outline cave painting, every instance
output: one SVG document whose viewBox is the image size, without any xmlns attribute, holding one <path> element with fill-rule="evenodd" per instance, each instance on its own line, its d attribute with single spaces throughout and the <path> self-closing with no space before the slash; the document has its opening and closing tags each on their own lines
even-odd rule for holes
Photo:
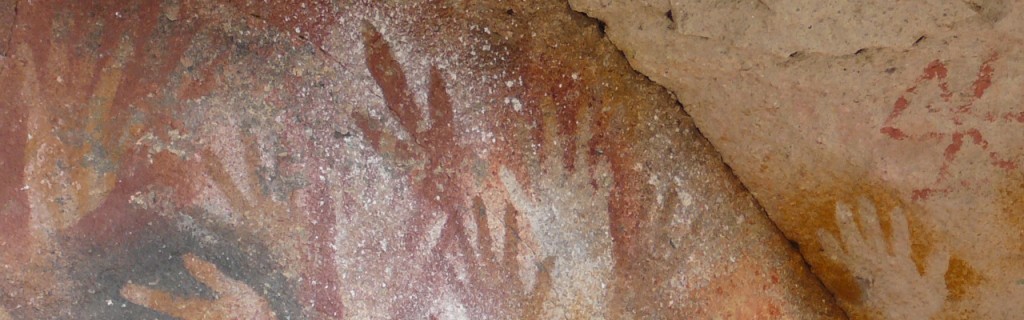
<svg viewBox="0 0 1024 320">
<path fill-rule="evenodd" d="M 930 62 L 923 70 L 922 74 L 896 99 L 879 132 L 896 141 L 911 141 L 930 144 L 935 142 L 944 146 L 941 163 L 933 183 L 913 190 L 913 200 L 925 200 L 936 194 L 948 193 L 955 184 L 968 185 L 974 182 L 959 179 L 951 171 L 951 166 L 956 164 L 965 148 L 973 147 L 985 154 L 987 164 L 1008 171 L 1018 168 L 1020 159 L 1004 156 L 1004 146 L 990 144 L 986 137 L 986 128 L 992 129 L 992 123 L 1007 124 L 1024 124 L 1024 112 L 993 112 L 978 103 L 993 84 L 993 77 L 996 71 L 995 65 L 999 60 L 998 53 L 991 53 L 981 64 L 970 86 L 959 90 L 950 87 L 949 70 L 944 62 L 937 60 Z"/>
<path fill-rule="evenodd" d="M 499 252 L 492 236 L 487 207 L 479 196 L 474 196 L 471 207 L 465 200 L 466 192 L 460 173 L 469 168 L 475 154 L 459 143 L 454 122 L 453 105 L 441 72 L 435 67 L 430 68 L 427 100 L 429 127 L 423 127 L 419 106 L 415 102 L 404 72 L 393 55 L 389 45 L 375 27 L 367 23 L 363 30 L 367 65 L 374 80 L 381 90 L 388 115 L 395 117 L 400 127 L 411 138 L 404 140 L 385 130 L 381 121 L 359 112 L 352 115 L 367 141 L 377 152 L 390 157 L 395 165 L 402 166 L 420 162 L 409 171 L 413 190 L 424 209 L 416 211 L 408 223 L 401 249 L 414 256 L 425 252 L 424 271 L 413 279 L 399 284 L 406 294 L 401 294 L 391 313 L 401 318 L 414 317 L 424 314 L 438 315 L 423 297 L 438 297 L 446 294 L 436 290 L 454 288 L 456 304 L 474 314 L 498 314 L 498 310 L 520 310 L 523 319 L 537 318 L 542 304 L 551 291 L 550 271 L 558 261 L 550 255 L 532 263 L 536 270 L 532 287 L 519 276 L 523 267 L 520 255 L 522 234 L 519 209 L 507 203 L 502 209 L 505 216 L 499 221 L 503 226 L 504 241 Z M 437 239 L 430 239 L 429 228 L 440 222 L 442 226 Z M 470 221 L 475 223 L 476 243 L 472 245 L 468 225 Z M 440 217 L 433 215 L 437 211 L 442 212 Z"/>
<path fill-rule="evenodd" d="M 907 220 L 899 206 L 890 212 L 890 237 L 885 235 L 874 205 L 869 199 L 860 198 L 857 218 L 848 205 L 840 202 L 836 204 L 835 220 L 838 226 L 841 242 L 832 234 L 824 230 L 818 230 L 818 237 L 824 251 L 831 259 L 848 267 L 863 290 L 867 306 L 895 305 L 900 307 L 882 310 L 887 319 L 927 318 L 941 311 L 947 295 L 947 290 L 944 276 L 949 265 L 949 253 L 936 248 L 928 257 L 923 267 L 924 271 L 920 272 L 912 257 L 910 234 Z"/>
<path fill-rule="evenodd" d="M 16 52 L 23 59 L 0 75 L 14 85 L 2 89 L 13 98 L 0 103 L 12 126 L 5 128 L 15 142 L 2 141 L 11 150 L 0 157 L 11 179 L 1 181 L 5 190 L 13 179 L 18 184 L 16 193 L 3 192 L 5 203 L 0 209 L 1 230 L 0 255 L 11 275 L 4 277 L 4 303 L 9 303 L 10 313 L 23 318 L 143 318 L 156 314 L 123 300 L 127 298 L 153 310 L 175 315 L 160 299 L 147 301 L 146 297 L 161 297 L 161 291 L 133 285 L 122 288 L 126 280 L 162 278 L 159 269 L 188 250 L 207 257 L 212 250 L 222 257 L 249 256 L 227 269 L 245 274 L 245 281 L 260 281 L 279 297 L 270 307 L 264 301 L 258 311 L 274 307 L 282 315 L 295 314 L 296 306 L 281 308 L 281 302 L 293 294 L 281 276 L 274 274 L 266 252 L 256 237 L 279 236 L 263 229 L 227 230 L 223 221 L 208 218 L 214 214 L 196 207 L 197 192 L 205 182 L 193 168 L 204 168 L 240 220 L 266 218 L 277 223 L 289 207 L 269 201 L 270 196 L 248 188 L 254 194 L 242 194 L 223 172 L 221 158 L 198 142 L 182 114 L 195 99 L 210 96 L 222 81 L 221 67 L 239 61 L 239 52 L 277 53 L 266 44 L 248 44 L 196 54 L 189 51 L 202 46 L 224 46 L 226 41 L 210 23 L 225 16 L 211 11 L 222 10 L 194 3 L 187 5 L 151 3 L 74 3 L 67 5 L 54 2 L 22 7 L 27 30 L 45 30 L 18 44 Z M 340 306 L 330 284 L 339 277 L 323 270 L 333 253 L 320 240 L 310 242 L 306 263 L 296 263 L 299 274 L 321 283 L 299 294 L 324 314 L 339 316 Z M 310 215 L 313 220 L 281 225 L 304 227 L 312 236 L 332 232 L 330 223 L 317 223 L 320 215 Z M 235 296 L 243 285 L 231 279 L 218 289 L 223 298 Z M 164 16 L 170 11 L 189 10 L 188 23 L 174 23 Z M 189 271 L 210 269 L 212 264 L 185 256 Z M 91 15 L 88 9 L 102 10 L 117 6 L 119 15 Z M 303 198 L 319 202 L 315 182 Z M 231 298 L 204 303 L 217 310 Z M 73 304 L 90 313 L 70 314 Z M 255 210 L 246 203 L 251 198 L 263 211 Z M 208 280 L 222 279 L 218 267 Z M 189 306 L 201 307 L 205 304 L 187 299 Z M 33 299 L 33 289 L 47 294 Z M 256 142 L 247 139 L 247 146 L 258 148 Z M 93 23 L 72 23 L 79 20 L 97 21 Z"/>
<path fill-rule="evenodd" d="M 129 301 L 177 318 L 188 320 L 193 319 L 250 319 L 254 320 L 267 319 L 274 319 L 276 316 L 265 299 L 243 282 L 231 278 L 222 273 L 215 265 L 192 254 L 185 254 L 183 258 L 185 267 L 194 278 L 214 291 L 216 297 L 212 300 L 194 297 L 182 297 L 160 290 L 132 283 L 127 284 L 119 291 Z"/>
<path fill-rule="evenodd" d="M 668 95 L 651 84 L 614 80 L 622 74 L 591 70 L 586 63 L 628 65 L 610 46 L 600 56 L 584 45 L 567 47 L 587 54 L 526 46 L 501 66 L 502 81 L 467 86 L 454 75 L 493 72 L 436 58 L 417 70 L 421 43 L 393 50 L 384 37 L 406 38 L 393 20 L 352 27 L 367 16 L 329 20 L 346 26 L 269 27 L 281 20 L 202 0 L 129 3 L 98 1 L 94 3 L 46 3 L 20 8 L 30 26 L 16 28 L 20 38 L 35 38 L 13 47 L 20 59 L 0 72 L 12 85 L 0 91 L 21 99 L 0 102 L 7 126 L 0 142 L 12 152 L 0 156 L 10 175 L 0 181 L 0 258 L 11 271 L 0 276 L 0 318 L 152 318 L 166 316 L 185 319 L 266 318 L 466 318 L 476 315 L 518 319 L 642 317 L 728 314 L 777 317 L 806 306 L 786 281 L 809 278 L 770 226 L 743 194 Z M 328 57 L 332 45 L 306 31 L 354 38 L 345 56 Z M 728 196 L 705 205 L 690 188 L 706 184 Z M 458 100 L 481 88 L 498 92 L 469 102 Z M 671 156 L 638 153 L 647 144 L 662 146 Z M 347 58 L 365 59 L 366 69 L 349 67 Z M 749 243 L 774 240 L 770 251 Z M 759 237 L 737 241 L 734 236 L 748 232 Z M 674 158 L 684 153 L 696 166 Z M 600 40 L 596 25 L 588 36 Z M 484 141 L 465 133 L 482 133 Z M 94 13 L 116 12 L 96 19 Z"/>
</svg>

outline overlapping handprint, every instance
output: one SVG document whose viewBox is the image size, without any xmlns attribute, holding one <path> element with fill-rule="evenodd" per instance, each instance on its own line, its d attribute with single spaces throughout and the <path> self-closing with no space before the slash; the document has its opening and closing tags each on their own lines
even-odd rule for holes
<svg viewBox="0 0 1024 320">
<path fill-rule="evenodd" d="M 11 287 L 10 299 L 32 299 L 33 308 L 11 310 L 20 317 L 51 317 L 66 311 L 61 308 L 70 304 L 61 303 L 39 308 L 56 300 L 69 298 L 62 284 L 68 281 L 58 253 L 72 254 L 58 238 L 82 236 L 87 240 L 72 244 L 85 246 L 115 238 L 119 232 L 146 218 L 118 219 L 126 212 L 103 206 L 123 206 L 127 200 L 111 194 L 123 194 L 139 185 L 119 180 L 143 180 L 153 178 L 152 171 L 139 163 L 161 158 L 160 152 L 149 152 L 147 143 L 136 143 L 143 134 L 164 135 L 174 129 L 173 121 L 167 121 L 165 112 L 174 108 L 154 108 L 158 88 L 179 84 L 169 75 L 193 40 L 201 23 L 179 27 L 173 35 L 153 36 L 160 24 L 160 5 L 139 4 L 125 9 L 126 15 L 89 16 L 87 10 L 77 11 L 79 3 L 48 2 L 22 6 L 17 14 L 22 25 L 15 29 L 12 50 L 20 59 L 5 66 L 3 78 L 8 85 L 1 91 L 8 96 L 0 104 L 7 121 L 18 122 L 21 131 L 5 132 L 5 141 L 24 139 L 21 144 L 7 145 L 21 150 L 8 150 L 3 161 L 10 171 L 23 170 L 4 183 L 15 179 L 26 202 L 24 206 L 5 206 L 0 214 L 20 222 L 7 225 L 10 230 L 29 230 L 28 240 L 18 238 L 20 232 L 3 233 L 0 242 L 23 249 L 5 251 L 0 257 L 19 276 L 3 285 Z M 94 6 L 103 10 L 118 3 L 98 2 Z M 144 129 L 139 126 L 140 121 L 151 121 L 154 125 Z M 97 229 L 96 221 L 112 221 Z M 36 300 L 32 290 L 44 293 Z"/>
<path fill-rule="evenodd" d="M 220 28 L 243 27 L 244 21 L 224 14 L 227 7 L 190 1 L 141 2 L 99 1 L 89 2 L 55 1 L 24 6 L 19 12 L 21 33 L 14 49 L 20 60 L 6 65 L 2 77 L 12 84 L 0 90 L 13 98 L 0 101 L 0 107 L 15 122 L 24 123 L 21 131 L 4 133 L 5 140 L 23 137 L 24 178 L 17 176 L 19 193 L 27 198 L 25 206 L 0 205 L 0 218 L 14 217 L 19 223 L 3 227 L 29 232 L 30 243 L 21 243 L 22 233 L 0 233 L 0 242 L 4 247 L 0 260 L 11 271 L 11 281 L 4 280 L 2 304 L 21 307 L 9 309 L 13 316 L 31 318 L 76 318 L 89 316 L 68 314 L 75 311 L 112 312 L 100 305 L 84 305 L 100 301 L 74 291 L 86 287 L 116 296 L 120 282 L 96 284 L 98 268 L 109 266 L 144 265 L 151 256 L 133 254 L 140 239 L 172 244 L 187 242 L 192 230 L 157 230 L 176 217 L 191 217 L 196 175 L 193 166 L 205 169 L 219 189 L 223 189 L 232 211 L 253 228 L 239 228 L 236 239 L 283 235 L 267 225 L 279 222 L 290 208 L 263 194 L 242 194 L 224 172 L 220 155 L 197 146 L 181 113 L 194 101 L 207 96 L 223 81 L 221 69 L 256 45 Z M 335 281 L 335 274 L 303 266 L 326 265 L 329 271 L 336 267 L 326 259 L 314 259 L 312 253 L 297 263 L 300 276 L 319 281 L 313 274 Z M 165 208 L 141 208 L 132 200 L 155 191 L 171 199 Z M 320 309 L 337 307 L 338 299 L 312 294 Z M 145 276 L 146 270 L 133 269 L 113 278 Z M 6 155 L 0 162 L 13 167 L 19 162 L 9 162 Z M 304 219 L 284 226 L 304 225 Z M 315 232 L 334 224 L 321 224 Z M 22 155 L 21 149 L 9 154 Z M 246 32 L 251 37 L 264 36 Z"/>
<path fill-rule="evenodd" d="M 259 139 L 239 128 L 237 138 L 241 140 L 241 150 L 225 150 L 215 151 L 210 147 L 202 148 L 200 163 L 220 197 L 227 205 L 228 220 L 234 224 L 246 227 L 238 232 L 249 232 L 254 238 L 269 241 L 273 239 L 277 261 L 290 261 L 282 272 L 301 275 L 305 302 L 325 316 L 341 317 L 343 309 L 339 294 L 341 290 L 334 260 L 336 253 L 332 244 L 335 224 L 333 211 L 334 199 L 330 197 L 329 186 L 322 181 L 317 180 L 302 188 L 292 190 L 275 184 L 266 176 L 260 174 L 265 171 L 260 158 L 264 156 Z M 243 170 L 240 185 L 225 164 L 226 159 L 237 157 Z M 273 190 L 279 190 L 285 194 L 276 195 Z M 278 175 L 272 172 L 267 175 Z"/>
<path fill-rule="evenodd" d="M 407 230 L 403 232 L 403 251 L 414 260 L 401 263 L 422 265 L 423 273 L 402 282 L 398 299 L 391 313 L 403 317 L 415 317 L 431 313 L 431 301 L 422 297 L 441 297 L 445 289 L 454 292 L 460 303 L 476 315 L 509 316 L 507 312 L 519 313 L 514 318 L 537 318 L 537 311 L 552 289 L 550 270 L 556 265 L 556 258 L 548 256 L 534 258 L 530 270 L 534 270 L 533 285 L 525 284 L 520 277 L 525 255 L 522 250 L 529 247 L 522 243 L 521 236 L 525 234 L 521 222 L 520 210 L 510 204 L 497 208 L 488 208 L 479 195 L 468 199 L 463 174 L 475 156 L 458 140 L 452 102 L 442 74 L 435 68 L 430 68 L 425 120 L 414 99 L 404 72 L 380 32 L 367 22 L 363 31 L 366 62 L 371 75 L 383 94 L 387 115 L 394 118 L 403 135 L 387 130 L 383 119 L 374 119 L 370 114 L 356 113 L 352 115 L 367 142 L 394 165 L 409 172 L 412 189 L 421 207 L 407 221 Z M 500 212 L 504 237 L 501 246 L 492 236 L 488 215 L 493 212 Z M 428 239 L 428 227 L 439 223 L 442 227 L 436 240 Z M 470 234 L 468 224 L 475 223 L 476 235 Z M 442 213 L 439 218 L 430 213 L 438 211 Z"/>
</svg>

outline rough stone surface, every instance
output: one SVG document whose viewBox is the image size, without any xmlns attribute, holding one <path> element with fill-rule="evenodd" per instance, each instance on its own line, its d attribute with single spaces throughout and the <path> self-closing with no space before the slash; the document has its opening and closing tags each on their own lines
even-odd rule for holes
<svg viewBox="0 0 1024 320">
<path fill-rule="evenodd" d="M 11 35 L 16 21 L 15 19 L 17 7 L 14 3 L 0 4 L 0 59 L 6 57 L 12 40 Z"/>
<path fill-rule="evenodd" d="M 699 127 L 788 238 L 797 242 L 804 257 L 853 318 L 927 319 L 1011 319 L 1024 313 L 1024 172 L 1024 106 L 1020 94 L 1024 77 L 1021 1 L 687 1 L 571 0 L 573 7 L 605 22 L 610 40 L 623 50 L 633 67 L 673 91 Z"/>
<path fill-rule="evenodd" d="M 0 255 L 0 319 L 238 319 L 427 319 L 557 319 L 632 318 L 815 319 L 844 317 L 832 299 L 668 93 L 635 72 L 600 32 L 598 24 L 558 1 L 348 2 L 314 1 L 6 1 L 0 9 L 0 36 L 9 25 L 11 40 L 0 63 Z"/>
</svg>

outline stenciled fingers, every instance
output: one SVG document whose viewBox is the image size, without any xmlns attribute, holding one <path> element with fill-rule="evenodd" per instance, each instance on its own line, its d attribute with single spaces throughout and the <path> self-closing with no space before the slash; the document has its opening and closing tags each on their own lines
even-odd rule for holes
<svg viewBox="0 0 1024 320">
<path fill-rule="evenodd" d="M 900 208 L 895 208 L 890 212 L 891 233 L 892 239 L 891 244 L 893 255 L 899 257 L 910 257 L 911 253 L 911 245 L 908 222 L 907 219 Z"/>
<path fill-rule="evenodd" d="M 161 290 L 158 290 L 134 284 L 126 284 L 120 291 L 121 295 L 130 302 L 176 318 L 185 318 L 190 315 L 207 314 L 212 308 L 213 302 L 197 298 L 192 298 L 180 297 Z"/>
<path fill-rule="evenodd" d="M 272 319 L 274 314 L 266 300 L 261 297 L 245 283 L 231 278 L 220 271 L 217 266 L 188 252 L 182 257 L 185 267 L 196 280 L 210 288 L 215 294 L 215 300 L 209 300 L 197 297 L 183 297 L 161 290 L 130 283 L 121 288 L 120 293 L 129 302 L 181 319 Z"/>
<path fill-rule="evenodd" d="M 945 274 L 948 270 L 949 265 L 950 253 L 944 249 L 938 248 L 928 256 L 925 267 L 925 272 L 924 277 L 930 281 L 933 285 L 944 286 L 945 282 Z"/>
<path fill-rule="evenodd" d="M 837 203 L 835 216 L 841 239 L 846 248 L 846 252 L 851 255 L 859 256 L 870 250 L 866 245 L 861 233 L 854 220 L 852 212 L 850 207 L 844 203 Z"/>
<path fill-rule="evenodd" d="M 816 233 L 823 251 L 828 254 L 830 258 L 834 261 L 848 261 L 844 251 L 842 247 L 836 238 L 830 233 L 823 229 L 819 229 Z"/>
<path fill-rule="evenodd" d="M 201 259 L 190 253 L 184 255 L 183 259 L 185 267 L 193 277 L 201 283 L 207 286 L 219 295 L 229 293 L 233 290 L 246 285 L 229 278 L 218 270 L 216 266 L 209 262 Z"/>
<path fill-rule="evenodd" d="M 888 252 L 884 234 L 882 231 L 876 209 L 874 205 L 866 198 L 862 197 L 858 199 L 859 205 L 858 209 L 862 230 L 861 234 L 865 244 L 875 252 Z"/>
</svg>

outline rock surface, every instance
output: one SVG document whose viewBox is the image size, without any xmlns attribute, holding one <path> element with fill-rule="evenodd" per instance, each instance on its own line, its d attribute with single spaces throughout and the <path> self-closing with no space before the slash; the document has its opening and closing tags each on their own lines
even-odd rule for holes
<svg viewBox="0 0 1024 320">
<path fill-rule="evenodd" d="M 928 319 L 1010 319 L 1024 313 L 1024 216 L 1024 108 L 1020 92 L 1024 77 L 1021 30 L 1024 25 L 1020 1 L 867 1 L 863 2 L 782 0 L 774 1 L 686 1 L 570 0 L 574 8 L 607 23 L 607 34 L 636 69 L 673 91 L 697 124 L 787 237 L 797 242 L 804 257 L 853 318 Z"/>
<path fill-rule="evenodd" d="M 372 2 L 290 1 L 68 1 L 5 1 L 0 9 L 0 150 L 0 319 L 115 319 L 138 318 L 223 319 L 371 319 L 390 318 L 485 319 L 638 318 L 814 319 L 844 317 L 829 295 L 668 93 L 634 72 L 599 30 L 598 24 L 557 1 Z"/>
</svg>

